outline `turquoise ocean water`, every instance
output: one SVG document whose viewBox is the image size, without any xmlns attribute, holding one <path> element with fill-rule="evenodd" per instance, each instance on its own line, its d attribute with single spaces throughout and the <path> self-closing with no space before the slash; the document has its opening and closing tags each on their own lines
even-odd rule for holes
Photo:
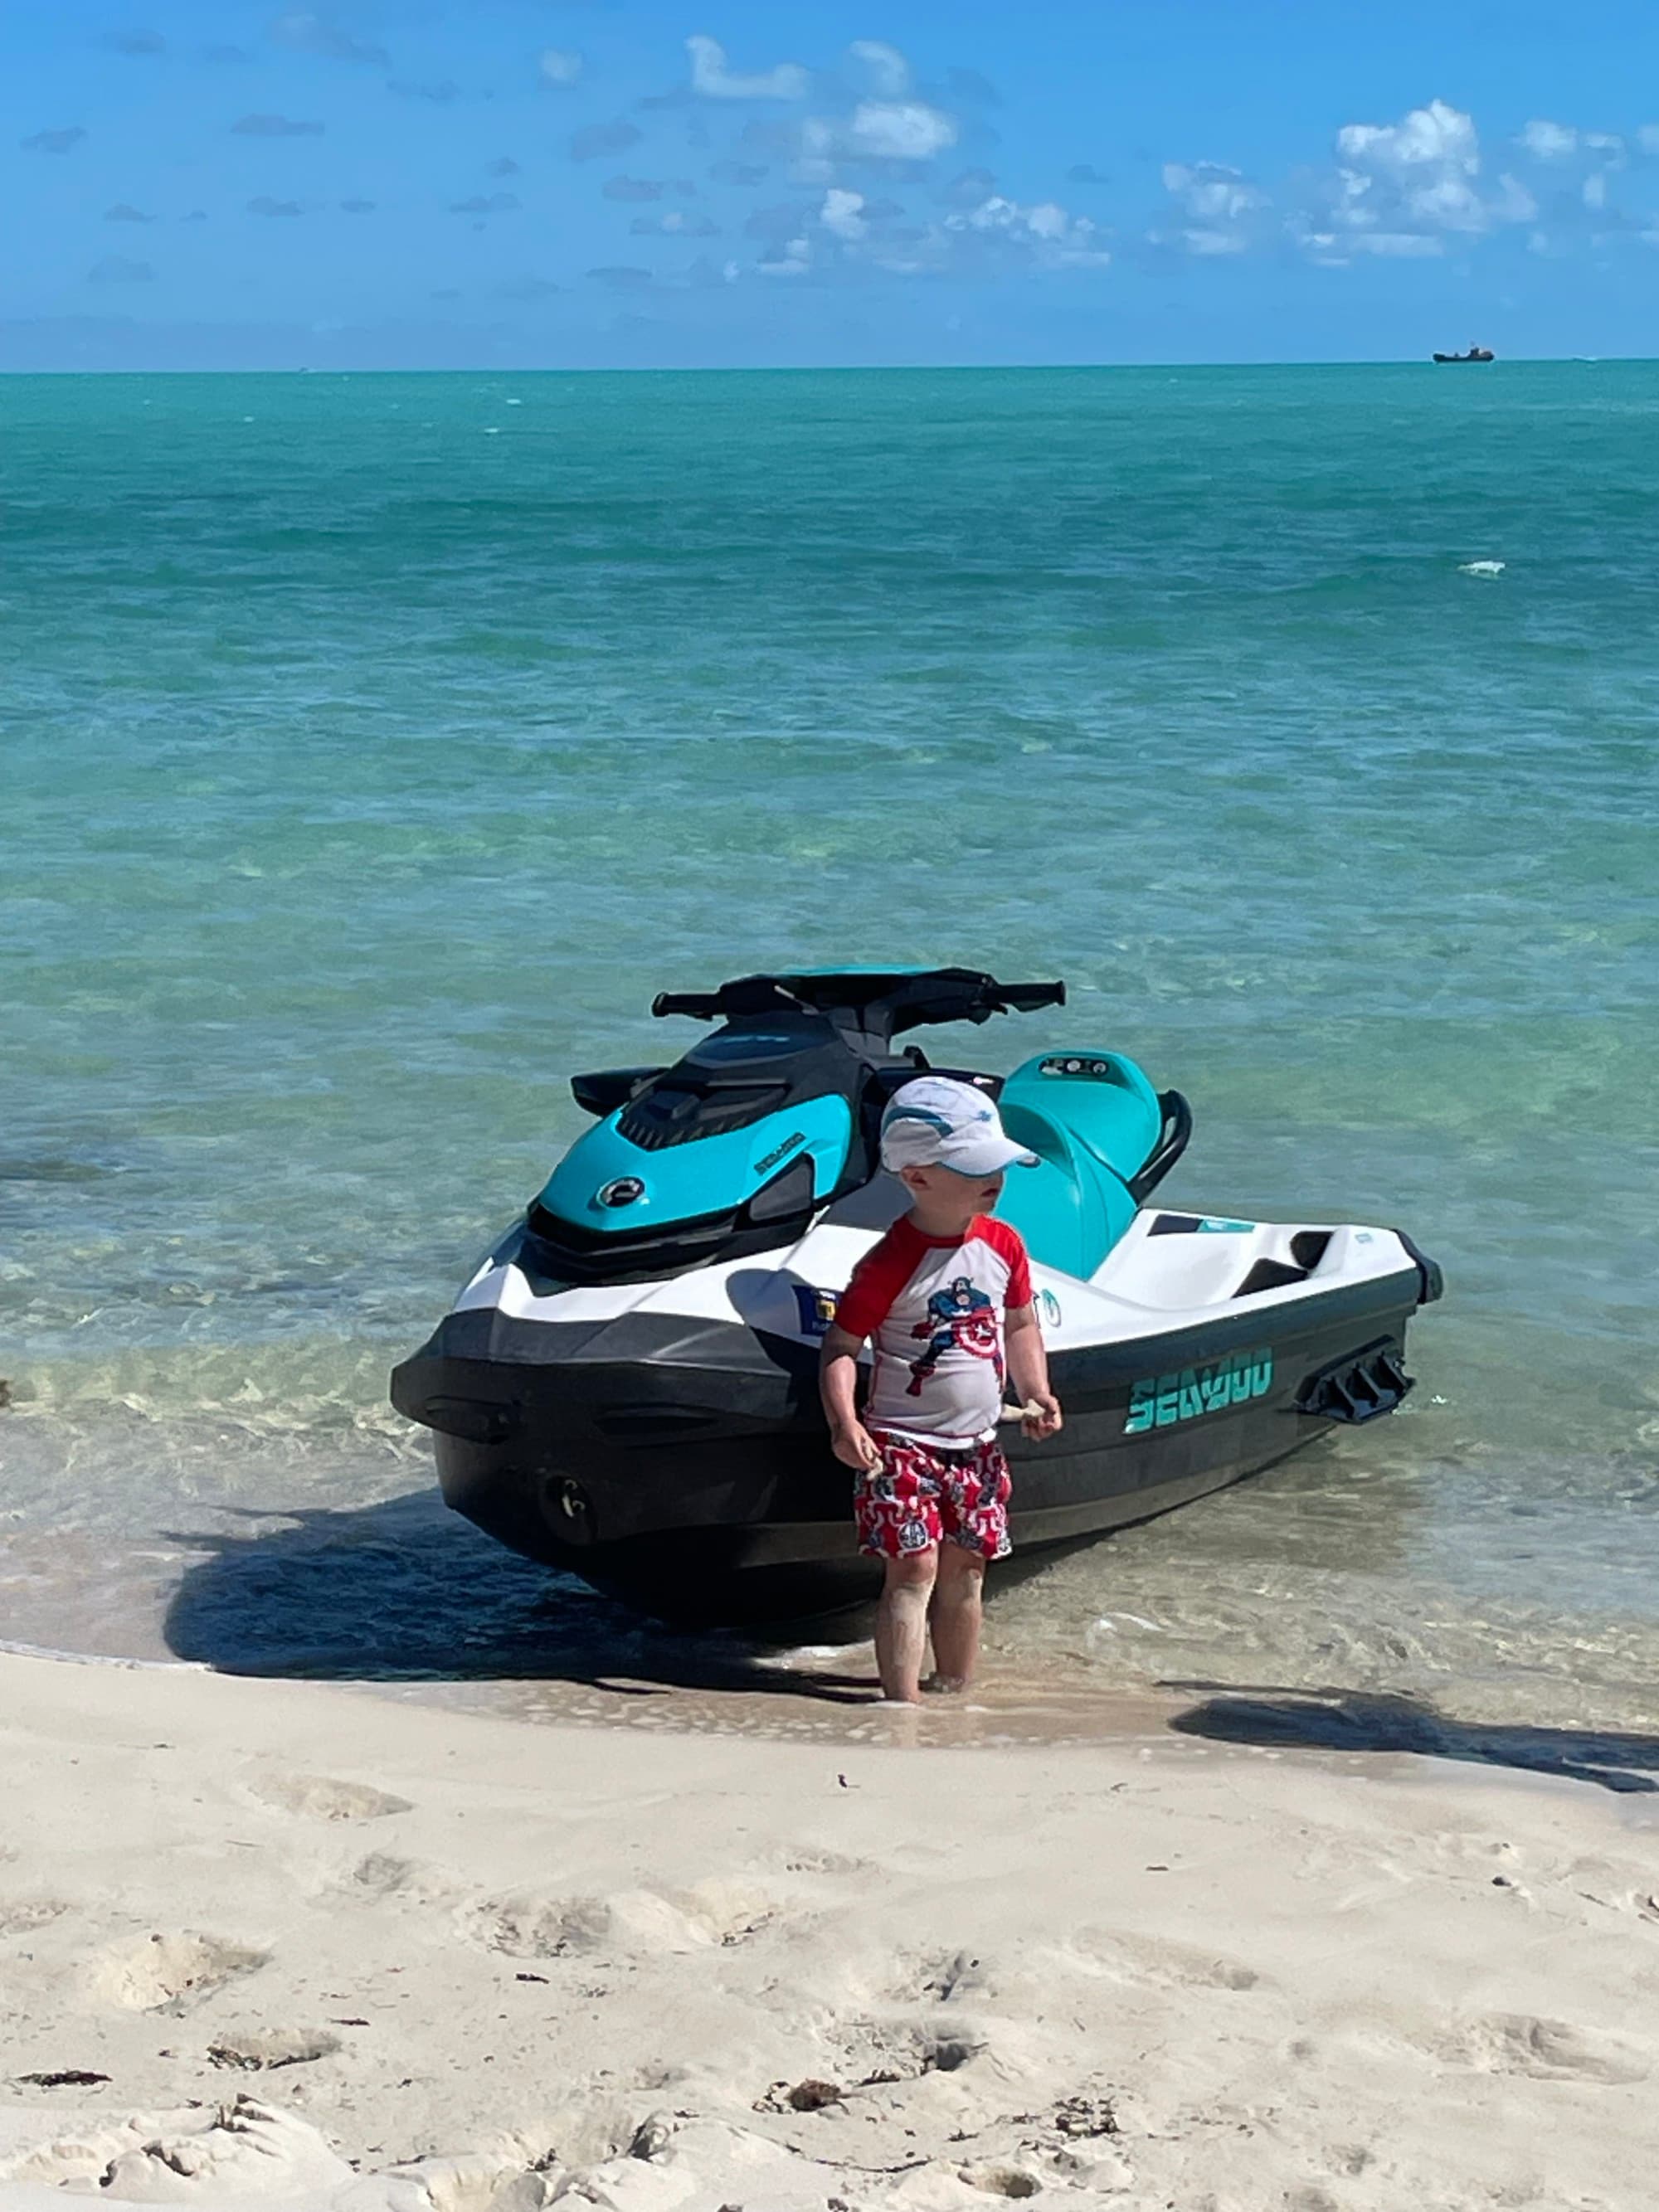
<svg viewBox="0 0 1659 2212">
<path fill-rule="evenodd" d="M 709 375 L 14 379 L 0 383 L 0 1637 L 44 1645 L 282 1667 L 532 1675 L 625 1628 L 434 1509 L 427 1444 L 386 1407 L 385 1377 L 579 1126 L 567 1073 L 657 1052 L 649 997 L 776 962 L 959 961 L 1070 981 L 1067 1013 L 952 1041 L 1004 1067 L 1050 1039 L 1121 1048 L 1194 1102 L 1198 1133 L 1167 1194 L 1215 1211 L 1402 1223 L 1446 1264 L 1451 1295 L 1418 1325 L 1407 1413 L 1011 1589 L 990 1633 L 996 1668 L 1086 1691 L 1171 1677 L 1409 1690 L 1471 1717 L 1659 1723 L 1655 1097 L 1659 1095 L 1659 366 L 1500 364 L 1485 372 L 1376 368 Z"/>
</svg>

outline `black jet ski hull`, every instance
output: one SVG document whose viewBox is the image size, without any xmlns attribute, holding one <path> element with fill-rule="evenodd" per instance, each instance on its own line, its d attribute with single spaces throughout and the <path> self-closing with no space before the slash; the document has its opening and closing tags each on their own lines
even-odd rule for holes
<svg viewBox="0 0 1659 2212">
<path fill-rule="evenodd" d="M 638 1311 L 604 1323 L 520 1322 L 494 1310 L 454 1313 L 392 1378 L 399 1410 L 435 1429 L 439 1476 L 447 1504 L 501 1542 L 663 1618 L 689 1625 L 749 1624 L 801 1618 L 861 1603 L 875 1593 L 879 1571 L 856 1553 L 849 1509 L 849 1474 L 830 1454 L 817 1399 L 815 1346 L 720 1322 Z M 1409 1386 L 1400 1367 L 1409 1317 L 1438 1287 L 1416 1269 L 1133 1340 L 1050 1349 L 1051 1374 L 1066 1413 L 1061 1437 L 1036 1447 L 1005 1431 L 1015 1483 L 1011 1523 L 1017 1552 L 1026 1556 L 1162 1514 L 1269 1467 L 1343 1420 L 1389 1411 Z"/>
</svg>

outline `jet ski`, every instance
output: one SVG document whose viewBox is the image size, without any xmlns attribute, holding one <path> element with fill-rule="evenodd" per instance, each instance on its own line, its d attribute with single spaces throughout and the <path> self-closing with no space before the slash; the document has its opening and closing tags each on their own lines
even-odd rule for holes
<svg viewBox="0 0 1659 2212">
<path fill-rule="evenodd" d="M 968 968 L 754 974 L 708 991 L 659 995 L 653 1013 L 713 1024 L 677 1061 L 575 1075 L 571 1090 L 594 1121 L 481 1263 L 428 1342 L 394 1370 L 392 1403 L 434 1432 L 440 1481 L 447 1504 L 502 1543 L 670 1621 L 687 1625 L 756 1623 L 819 1614 L 873 1595 L 880 1570 L 855 1552 L 846 1468 L 832 1456 L 816 1387 L 820 1344 L 854 1264 L 908 1203 L 901 1184 L 879 1169 L 878 1125 L 886 1100 L 930 1062 L 901 1037 L 919 1028 L 1064 1006 L 1063 983 L 1008 984 Z M 944 1067 L 997 1100 L 1005 1128 L 1039 1164 L 1010 1170 L 998 1210 L 1025 1238 L 1064 1432 L 1040 1446 L 1012 1437 L 1013 1541 L 1024 1555 L 1145 1520 L 1268 1467 L 1324 1432 L 1391 1413 L 1413 1386 L 1403 1365 L 1407 1322 L 1443 1289 L 1440 1270 L 1403 1231 L 1380 1226 L 1265 1223 L 1158 1206 L 1153 1194 L 1189 1142 L 1189 1106 L 1115 1050 L 1067 1047 L 1030 1057 L 1009 1076 Z"/>
</svg>

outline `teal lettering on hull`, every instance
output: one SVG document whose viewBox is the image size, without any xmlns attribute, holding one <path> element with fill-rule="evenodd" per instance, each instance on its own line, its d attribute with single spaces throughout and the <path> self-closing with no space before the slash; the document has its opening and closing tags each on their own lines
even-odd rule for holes
<svg viewBox="0 0 1659 2212">
<path fill-rule="evenodd" d="M 1264 1395 L 1271 1386 L 1273 1370 L 1273 1351 L 1268 1346 L 1244 1350 L 1212 1364 L 1139 1378 L 1131 1386 L 1125 1433 L 1130 1435 L 1220 1412 Z"/>
</svg>

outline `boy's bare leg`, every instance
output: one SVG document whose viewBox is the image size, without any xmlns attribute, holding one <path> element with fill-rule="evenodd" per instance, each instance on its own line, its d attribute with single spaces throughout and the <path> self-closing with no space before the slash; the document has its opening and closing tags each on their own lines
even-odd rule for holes
<svg viewBox="0 0 1659 2212">
<path fill-rule="evenodd" d="M 884 1589 L 878 1612 L 875 1635 L 876 1656 L 884 1693 L 890 1700 L 909 1703 L 920 1702 L 920 1684 L 927 1644 L 928 1605 L 939 1563 L 938 1547 L 887 1560 Z"/>
<path fill-rule="evenodd" d="M 975 1671 L 981 1638 L 985 1563 L 981 1556 L 947 1541 L 939 1547 L 939 1568 L 929 1616 L 936 1672 L 930 1686 L 941 1690 L 964 1690 L 970 1686 Z"/>
</svg>

